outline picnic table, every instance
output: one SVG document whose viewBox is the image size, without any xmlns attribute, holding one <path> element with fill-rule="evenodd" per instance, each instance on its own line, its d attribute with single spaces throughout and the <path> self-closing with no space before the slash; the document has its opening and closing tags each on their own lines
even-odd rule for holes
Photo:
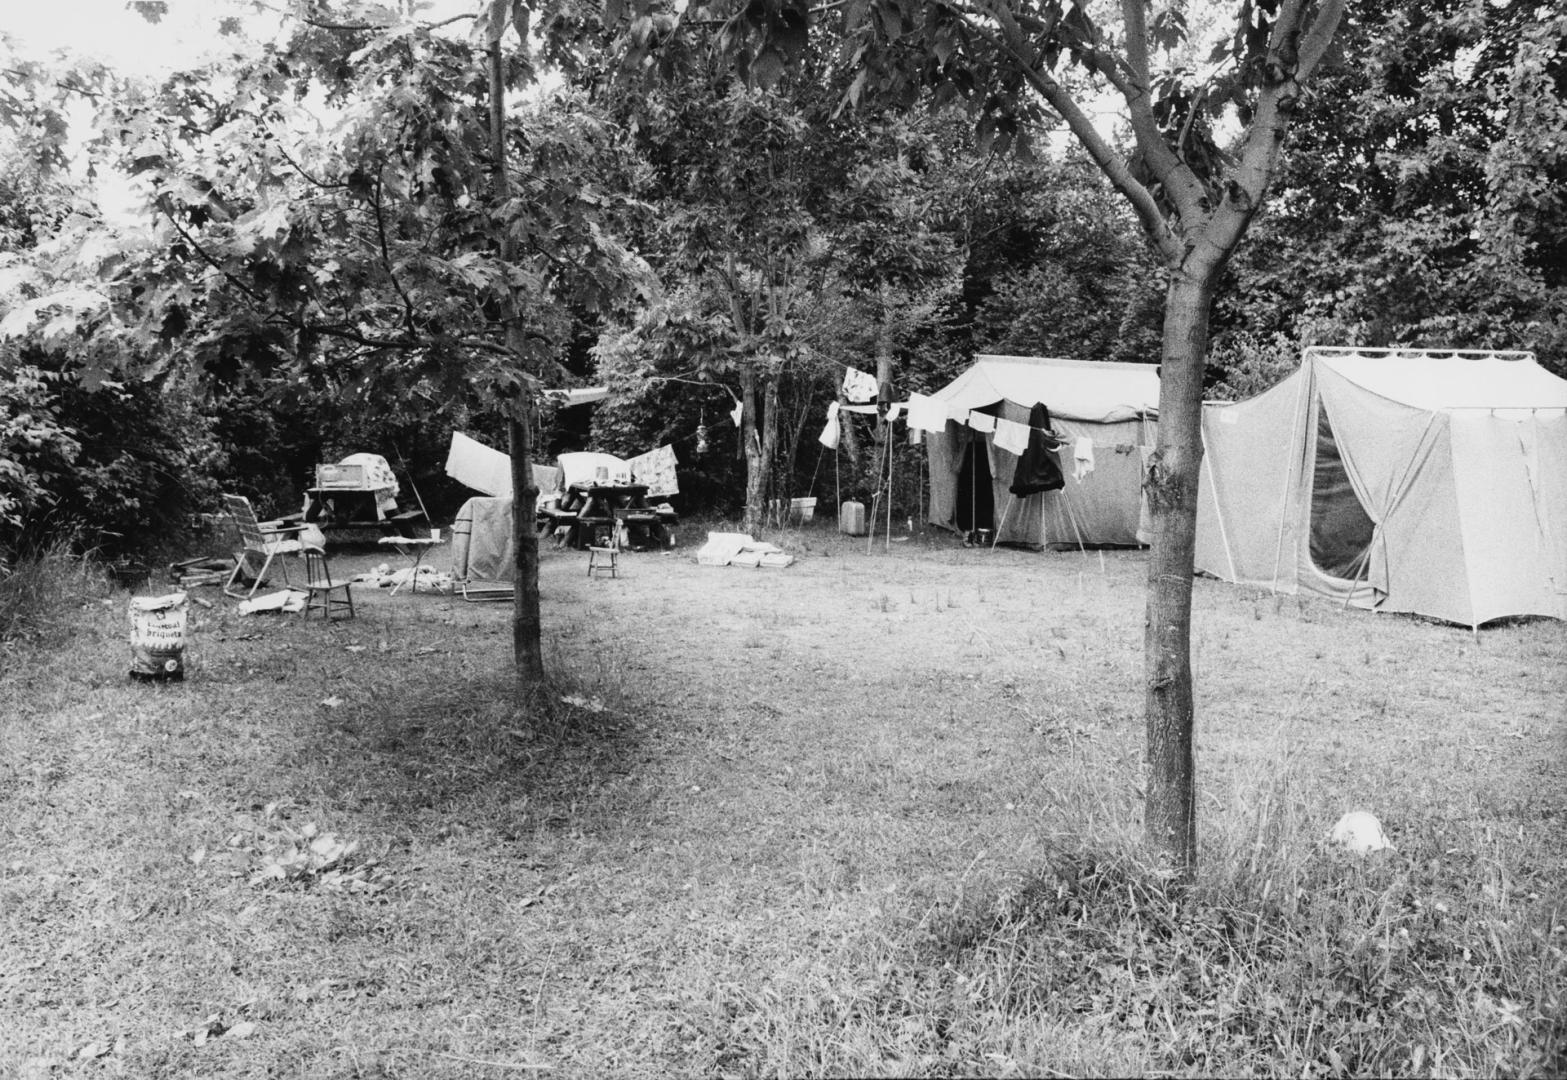
<svg viewBox="0 0 1567 1080">
<path fill-rule="evenodd" d="M 553 506 L 541 505 L 536 518 L 541 529 L 566 528 L 566 545 L 581 550 L 598 543 L 609 543 L 617 526 L 623 526 L 632 548 L 658 547 L 667 546 L 670 528 L 679 518 L 668 506 L 649 505 L 646 484 L 615 484 L 591 483 L 569 485 L 559 501 Z"/>
</svg>

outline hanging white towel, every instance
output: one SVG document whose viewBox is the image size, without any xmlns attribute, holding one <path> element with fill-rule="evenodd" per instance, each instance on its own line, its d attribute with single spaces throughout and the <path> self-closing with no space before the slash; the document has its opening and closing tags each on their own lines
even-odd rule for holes
<svg viewBox="0 0 1567 1080">
<path fill-rule="evenodd" d="M 971 411 L 968 415 L 967 425 L 976 431 L 988 433 L 996 430 L 996 418 L 989 414 Z"/>
<path fill-rule="evenodd" d="M 948 419 L 946 405 L 939 398 L 915 393 L 911 393 L 908 404 L 909 422 L 912 426 L 925 430 L 939 432 L 944 430 Z"/>
<path fill-rule="evenodd" d="M 895 422 L 901 414 L 904 407 L 902 403 L 890 403 L 886 417 L 888 422 Z"/>
<path fill-rule="evenodd" d="M 743 413 L 743 402 L 736 398 L 734 407 L 731 411 L 730 415 L 734 425 L 738 428 L 742 427 Z"/>
<path fill-rule="evenodd" d="M 1074 463 L 1073 477 L 1078 483 L 1082 482 L 1084 477 L 1092 472 L 1095 466 L 1092 439 L 1086 436 L 1077 438 L 1074 443 L 1073 455 Z"/>
<path fill-rule="evenodd" d="M 828 404 L 826 424 L 819 437 L 819 441 L 825 448 L 837 450 L 840 441 L 839 402 L 833 401 Z"/>
<path fill-rule="evenodd" d="M 1027 449 L 1030 429 L 1027 425 L 1018 423 L 999 417 L 996 422 L 994 445 L 998 448 L 1019 456 Z"/>
<path fill-rule="evenodd" d="M 851 367 L 846 369 L 842 387 L 845 398 L 850 402 L 857 403 L 876 400 L 878 393 L 878 385 L 875 376 Z"/>
</svg>

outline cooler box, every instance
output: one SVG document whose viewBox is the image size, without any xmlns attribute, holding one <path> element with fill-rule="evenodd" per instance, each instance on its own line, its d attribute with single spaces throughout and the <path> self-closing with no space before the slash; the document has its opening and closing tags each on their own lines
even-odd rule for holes
<svg viewBox="0 0 1567 1080">
<path fill-rule="evenodd" d="M 363 489 L 366 484 L 365 467 L 357 464 L 319 464 L 316 468 L 316 488 Z"/>
</svg>

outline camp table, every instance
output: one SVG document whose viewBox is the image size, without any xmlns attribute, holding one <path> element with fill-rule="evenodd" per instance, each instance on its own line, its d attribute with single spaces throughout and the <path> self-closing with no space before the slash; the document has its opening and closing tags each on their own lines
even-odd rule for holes
<svg viewBox="0 0 1567 1080">
<path fill-rule="evenodd" d="M 618 521 L 625 524 L 635 546 L 659 546 L 664 537 L 663 525 L 670 520 L 670 515 L 660 513 L 648 504 L 646 484 L 593 484 L 568 485 L 556 512 L 557 518 L 570 524 L 569 545 L 578 549 L 585 549 L 593 544 L 602 530 L 612 530 Z"/>
</svg>

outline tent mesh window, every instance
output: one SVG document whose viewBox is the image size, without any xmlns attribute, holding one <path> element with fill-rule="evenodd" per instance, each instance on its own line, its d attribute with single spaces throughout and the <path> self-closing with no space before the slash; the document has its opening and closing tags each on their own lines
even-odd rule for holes
<svg viewBox="0 0 1567 1080">
<path fill-rule="evenodd" d="M 1373 537 L 1374 525 L 1352 487 L 1335 439 L 1326 411 L 1319 407 L 1315 461 L 1313 479 L 1309 549 L 1312 562 L 1326 575 L 1346 580 L 1356 580 L 1364 574 L 1367 556 Z"/>
</svg>

